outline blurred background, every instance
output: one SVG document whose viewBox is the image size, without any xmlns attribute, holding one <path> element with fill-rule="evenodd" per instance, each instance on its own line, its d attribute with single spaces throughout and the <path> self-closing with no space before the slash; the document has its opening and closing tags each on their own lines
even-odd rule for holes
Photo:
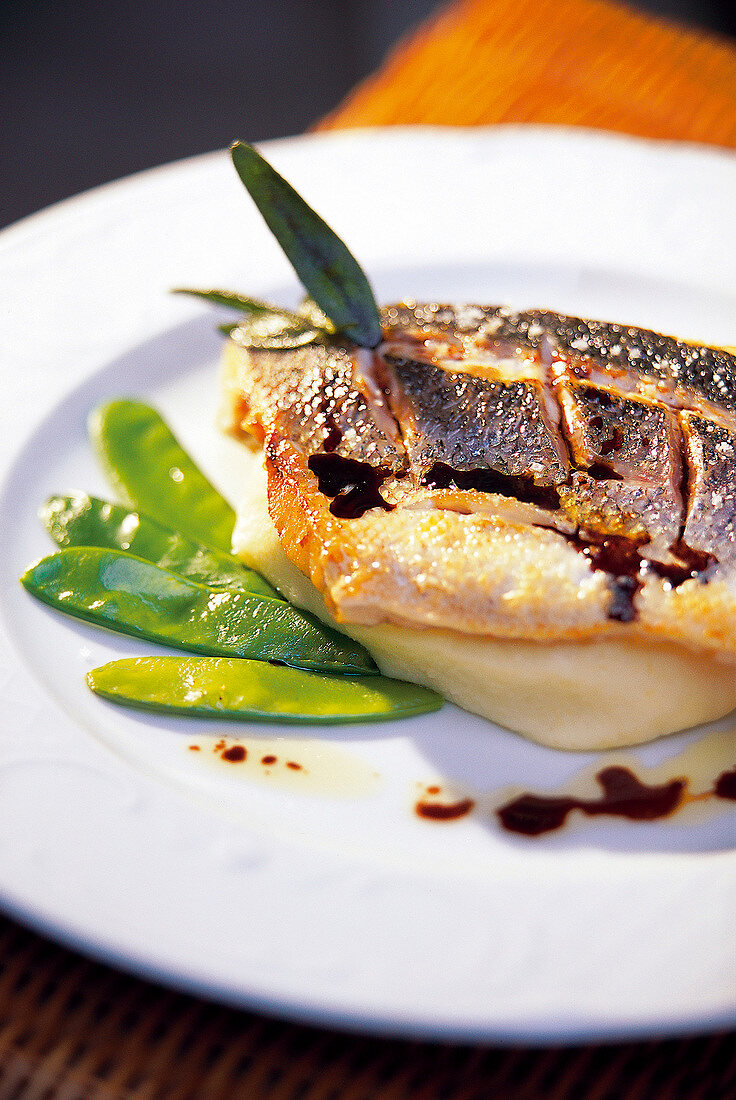
<svg viewBox="0 0 736 1100">
<path fill-rule="evenodd" d="M 336 105 L 357 82 L 372 72 L 399 38 L 436 10 L 436 0 L 211 0 L 207 4 L 189 0 L 0 0 L 0 227 L 66 196 L 147 167 L 224 146 L 237 137 L 253 141 L 300 133 Z M 633 6 L 732 36 L 736 35 L 735 0 L 643 0 Z"/>
</svg>

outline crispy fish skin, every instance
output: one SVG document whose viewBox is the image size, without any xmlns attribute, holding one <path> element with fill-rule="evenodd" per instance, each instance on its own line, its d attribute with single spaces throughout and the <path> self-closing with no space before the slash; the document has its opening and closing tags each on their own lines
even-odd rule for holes
<svg viewBox="0 0 736 1100">
<path fill-rule="evenodd" d="M 563 629 L 578 638 L 607 625 L 608 587 L 604 574 L 591 570 L 588 561 L 552 530 L 511 523 L 495 517 L 462 513 L 431 507 L 406 507 L 384 514 L 372 509 L 357 519 L 343 521 L 331 514 L 300 449 L 274 432 L 267 437 L 265 446 L 269 511 L 289 557 L 322 593 L 336 620 L 370 625 L 386 620 L 422 626 L 448 625 L 464 633 L 553 638 Z M 554 587 L 557 599 L 550 602 L 547 592 Z"/>
<path fill-rule="evenodd" d="M 736 521 L 732 424 L 736 422 L 736 356 L 621 325 L 579 320 L 540 310 L 516 313 L 505 308 L 407 303 L 383 310 L 385 341 L 371 362 L 347 347 L 317 345 L 286 352 L 249 351 L 229 343 L 225 358 L 226 422 L 235 432 L 252 431 L 265 442 L 270 512 L 287 555 L 313 581 L 337 621 L 437 627 L 485 637 L 573 641 L 628 636 L 670 641 L 736 661 L 736 574 L 730 567 Z M 372 507 L 348 520 L 336 515 L 309 462 L 325 452 L 381 471 L 384 508 Z M 519 494 L 514 487 L 524 479 L 555 488 L 557 507 Z M 456 478 L 434 487 L 425 476 L 439 462 Z M 502 479 L 474 486 L 471 479 L 487 469 Z"/>
<path fill-rule="evenodd" d="M 227 414 L 231 430 L 253 434 L 261 443 L 271 423 L 278 423 L 280 431 L 308 454 L 327 450 L 375 465 L 386 464 L 393 469 L 400 469 L 404 463 L 403 448 L 386 431 L 388 418 L 377 415 L 375 403 L 370 404 L 355 383 L 355 363 L 346 349 L 335 345 L 312 344 L 306 348 L 284 351 L 263 350 L 246 354 L 257 359 L 258 384 L 244 388 L 237 381 L 226 396 Z M 232 356 L 237 345 L 229 341 L 228 350 Z M 396 435 L 396 428 L 391 421 L 388 428 Z"/>
<path fill-rule="evenodd" d="M 690 500 L 683 536 L 684 541 L 694 549 L 711 554 L 726 567 L 736 563 L 736 434 L 727 428 L 695 414 L 683 413 L 682 418 L 685 434 L 687 459 L 689 468 Z"/>
<path fill-rule="evenodd" d="M 560 484 L 568 478 L 568 465 L 565 452 L 545 419 L 544 400 L 538 382 L 522 380 L 497 381 L 458 371 L 449 372 L 434 365 L 387 354 L 383 360 L 396 381 L 389 391 L 389 403 L 400 427 L 411 465 L 421 477 L 438 461 L 462 471 L 486 468 L 510 477 L 529 476 L 540 486 Z"/>
<path fill-rule="evenodd" d="M 610 533 L 650 543 L 647 556 L 661 556 L 677 541 L 681 525 L 683 504 L 681 494 L 682 468 L 680 456 L 681 435 L 675 412 L 643 399 L 619 395 L 597 387 L 567 382 L 557 385 L 566 434 L 577 470 L 571 476 L 569 485 L 560 490 L 563 508 L 579 527 L 602 534 Z"/>
<path fill-rule="evenodd" d="M 548 346 L 558 360 L 566 361 L 572 374 L 582 380 L 601 381 L 608 386 L 614 379 L 623 392 L 635 392 L 678 408 L 695 409 L 736 426 L 736 355 L 730 350 L 699 345 L 670 336 L 624 324 L 572 317 L 546 310 L 515 311 L 505 306 L 450 305 L 404 303 L 386 307 L 383 314 L 388 333 L 406 331 L 427 335 L 435 332 L 459 337 L 476 335 L 499 346 L 523 345 L 535 351 Z"/>
</svg>

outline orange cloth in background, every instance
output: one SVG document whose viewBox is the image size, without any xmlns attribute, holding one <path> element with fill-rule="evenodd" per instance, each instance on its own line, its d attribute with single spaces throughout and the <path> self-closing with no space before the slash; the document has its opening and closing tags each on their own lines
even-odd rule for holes
<svg viewBox="0 0 736 1100">
<path fill-rule="evenodd" d="M 461 0 L 440 12 L 399 45 L 377 72 L 356 88 L 337 109 L 319 124 L 318 129 L 400 124 L 477 125 L 505 122 L 529 122 L 597 127 L 650 137 L 686 140 L 736 147 L 736 45 L 727 39 L 670 23 L 605 0 Z"/>
</svg>

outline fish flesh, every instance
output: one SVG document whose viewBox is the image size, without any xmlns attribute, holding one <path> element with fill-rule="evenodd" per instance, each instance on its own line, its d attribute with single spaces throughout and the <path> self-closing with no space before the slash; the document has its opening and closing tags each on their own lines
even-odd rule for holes
<svg viewBox="0 0 736 1100">
<path fill-rule="evenodd" d="M 290 350 L 243 349 L 229 341 L 224 378 L 227 425 L 236 435 L 254 435 L 265 448 L 270 513 L 286 553 L 318 589 L 337 622 L 438 628 L 494 638 L 579 641 L 634 636 L 683 645 L 736 662 L 736 355 L 627 325 L 575 318 L 544 310 L 514 311 L 506 307 L 406 302 L 382 309 L 383 342 L 371 352 L 335 338 Z"/>
</svg>

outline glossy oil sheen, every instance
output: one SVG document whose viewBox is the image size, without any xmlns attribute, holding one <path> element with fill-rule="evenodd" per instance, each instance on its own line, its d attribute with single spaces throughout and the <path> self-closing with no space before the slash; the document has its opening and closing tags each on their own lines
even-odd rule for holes
<svg viewBox="0 0 736 1100">
<path fill-rule="evenodd" d="M 231 507 L 211 484 L 180 444 L 156 410 L 141 402 L 129 400 L 114 400 L 96 410 L 90 419 L 89 429 L 92 442 L 113 486 L 127 503 L 156 518 L 160 522 L 208 546 L 226 552 L 230 552 L 235 516 Z"/>
<path fill-rule="evenodd" d="M 256 572 L 245 567 L 233 556 L 210 548 L 160 524 L 142 513 L 81 493 L 50 497 L 38 511 L 41 521 L 51 537 L 60 547 L 77 546 L 92 546 L 126 551 L 194 581 L 211 585 L 231 587 L 276 599 L 280 598 L 276 590 Z"/>
<path fill-rule="evenodd" d="M 86 679 L 92 690 L 110 701 L 137 708 L 202 717 L 288 723 L 344 723 L 396 719 L 437 710 L 443 703 L 442 696 L 422 687 L 378 676 L 336 677 L 255 661 L 218 658 L 183 658 L 163 656 L 115 661 L 91 671 Z"/>
<path fill-rule="evenodd" d="M 55 609 L 115 631 L 208 655 L 236 656 L 279 661 L 301 667 L 370 674 L 374 666 L 364 648 L 282 601 L 199 584 L 126 553 L 88 547 L 68 548 L 41 560 L 20 578 L 29 593 Z"/>
</svg>

